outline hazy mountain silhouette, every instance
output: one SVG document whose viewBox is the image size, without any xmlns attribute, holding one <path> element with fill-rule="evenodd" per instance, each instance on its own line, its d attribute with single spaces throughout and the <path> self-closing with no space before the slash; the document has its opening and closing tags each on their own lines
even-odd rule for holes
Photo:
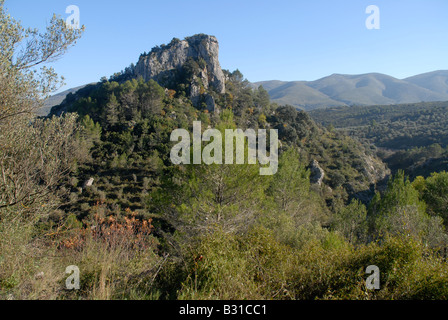
<svg viewBox="0 0 448 320">
<path fill-rule="evenodd" d="M 282 104 L 289 104 L 306 110 L 324 107 L 347 105 L 380 105 L 436 101 L 443 101 L 448 100 L 448 71 L 434 71 L 401 80 L 384 74 L 374 73 L 355 75 L 334 74 L 315 81 L 295 81 L 289 82 L 273 80 L 254 83 L 255 86 L 262 85 L 269 93 L 273 101 Z"/>
</svg>

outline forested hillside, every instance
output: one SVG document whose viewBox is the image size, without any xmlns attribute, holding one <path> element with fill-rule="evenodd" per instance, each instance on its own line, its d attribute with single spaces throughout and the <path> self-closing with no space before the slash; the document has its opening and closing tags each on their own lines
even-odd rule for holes
<svg viewBox="0 0 448 320">
<path fill-rule="evenodd" d="M 366 107 L 362 106 L 344 107 L 333 108 L 324 110 L 315 110 L 310 113 L 311 117 L 324 126 L 334 128 L 365 143 L 375 145 L 380 149 L 378 154 L 389 166 L 395 172 L 400 169 L 406 170 L 406 172 L 414 177 L 421 175 L 428 176 L 433 172 L 438 172 L 448 169 L 447 149 L 448 145 L 448 102 L 427 102 L 425 103 Z"/>
<path fill-rule="evenodd" d="M 0 295 L 3 299 L 112 300 L 201 300 L 436 299 L 448 299 L 448 266 L 446 262 L 448 173 L 435 173 L 427 178 L 410 179 L 400 170 L 393 176 L 376 154 L 376 148 L 352 138 L 339 131 L 316 124 L 307 113 L 272 103 L 262 86 L 254 89 L 239 71 L 220 70 L 216 38 L 201 34 L 181 40 L 175 39 L 140 56 L 138 64 L 71 94 L 45 118 L 37 118 L 34 112 L 58 83 L 54 70 L 42 69 L 40 74 L 28 68 L 61 56 L 81 37 L 83 30 L 69 29 L 62 19 L 53 18 L 47 32 L 41 35 L 26 29 L 5 12 L 0 0 L 0 41 L 6 49 L 0 51 Z M 192 132 L 193 121 L 201 121 L 203 130 L 211 127 L 223 133 L 226 129 L 277 129 L 279 140 L 278 171 L 273 175 L 260 175 L 261 162 L 237 164 L 173 164 L 169 155 L 175 143 L 170 140 L 173 130 L 182 128 Z M 366 272 L 368 266 L 378 266 L 382 286 L 374 290 L 368 286 Z M 67 284 L 69 270 L 79 270 L 79 283 L 71 288 Z M 22 40 L 25 44 L 23 51 L 15 52 Z"/>
<path fill-rule="evenodd" d="M 98 198 L 109 202 L 119 208 L 145 209 L 145 198 L 151 190 L 158 187 L 160 177 L 164 171 L 171 167 L 169 156 L 171 147 L 170 134 L 176 128 L 192 129 L 193 121 L 200 120 L 205 128 L 209 126 L 214 127 L 221 125 L 224 117 L 232 116 L 232 125 L 239 128 L 273 128 L 278 130 L 283 152 L 291 147 L 297 149 L 299 161 L 307 168 L 315 160 L 323 171 L 322 179 L 323 185 L 318 185 L 323 196 L 331 204 L 335 198 L 342 197 L 346 200 L 350 197 L 362 196 L 364 200 L 373 197 L 375 185 L 387 177 L 388 171 L 378 158 L 367 148 L 346 136 L 330 132 L 314 123 L 307 114 L 288 106 L 278 106 L 270 103 L 266 93 L 261 86 L 258 90 L 252 90 L 239 71 L 228 73 L 227 92 L 215 100 L 221 111 L 210 113 L 205 106 L 202 110 L 194 107 L 188 96 L 189 92 L 181 91 L 185 84 L 181 84 L 173 89 L 163 88 L 153 80 L 147 82 L 135 79 L 122 82 L 108 81 L 84 88 L 74 95 L 69 95 L 62 105 L 54 108 L 51 113 L 57 113 L 62 109 L 66 112 L 75 112 L 82 117 L 85 132 L 82 137 L 93 145 L 90 163 L 79 168 L 79 174 L 73 177 L 71 188 L 71 202 L 80 216 L 85 216 Z M 92 178 L 96 181 L 87 193 L 78 191 L 82 183 Z"/>
</svg>

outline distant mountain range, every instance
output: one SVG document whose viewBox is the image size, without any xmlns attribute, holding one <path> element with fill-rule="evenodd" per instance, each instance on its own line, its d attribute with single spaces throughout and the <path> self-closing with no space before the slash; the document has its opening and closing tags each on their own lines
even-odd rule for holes
<svg viewBox="0 0 448 320">
<path fill-rule="evenodd" d="M 272 100 L 280 105 L 288 104 L 304 110 L 338 106 L 361 105 L 385 105 L 437 101 L 448 101 L 448 70 L 440 70 L 414 76 L 401 80 L 385 74 L 373 73 L 358 75 L 335 74 L 315 81 L 294 81 L 288 82 L 275 80 L 252 83 L 254 87 L 263 86 L 269 93 Z M 45 107 L 38 113 L 45 116 L 53 106 L 60 104 L 68 93 L 73 93 L 85 86 L 83 86 L 67 90 L 51 97 L 46 103 Z"/>
<path fill-rule="evenodd" d="M 40 116 L 44 116 L 48 115 L 51 110 L 51 108 L 58 105 L 62 103 L 66 96 L 70 93 L 74 93 L 81 89 L 85 87 L 87 85 L 82 85 L 84 86 L 81 86 L 69 89 L 54 95 L 45 101 L 44 107 L 38 110 L 37 114 Z"/>
<path fill-rule="evenodd" d="M 355 105 L 382 105 L 437 101 L 448 101 L 448 70 L 441 70 L 418 75 L 401 80 L 384 74 L 374 73 L 355 75 L 334 74 L 315 81 L 295 81 L 289 82 L 273 80 L 254 83 L 254 86 L 262 85 L 269 93 L 273 101 L 281 105 L 288 104 L 304 110 L 308 110 L 325 107 Z"/>
</svg>

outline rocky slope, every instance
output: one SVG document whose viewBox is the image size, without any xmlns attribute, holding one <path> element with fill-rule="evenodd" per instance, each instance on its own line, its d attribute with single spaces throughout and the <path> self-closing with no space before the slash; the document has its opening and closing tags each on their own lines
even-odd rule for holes
<svg viewBox="0 0 448 320">
<path fill-rule="evenodd" d="M 155 80 L 161 84 L 169 83 L 182 69 L 189 59 L 200 62 L 199 66 L 200 70 L 197 74 L 193 75 L 190 85 L 190 97 L 194 105 L 198 105 L 200 100 L 199 98 L 202 93 L 211 89 L 221 94 L 225 93 L 225 78 L 219 62 L 219 43 L 215 36 L 200 34 L 184 39 L 186 40 L 173 39 L 169 45 L 155 48 L 148 54 L 141 56 L 135 68 L 135 76 L 141 76 L 147 81 L 151 79 Z M 212 102 L 207 102 L 209 109 L 213 108 Z M 210 101 L 210 97 L 206 97 L 205 100 Z"/>
</svg>

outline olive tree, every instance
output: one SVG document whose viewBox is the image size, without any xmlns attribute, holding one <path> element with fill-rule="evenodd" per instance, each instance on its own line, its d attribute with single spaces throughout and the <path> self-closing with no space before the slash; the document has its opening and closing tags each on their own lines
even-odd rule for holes
<svg viewBox="0 0 448 320">
<path fill-rule="evenodd" d="M 43 120 L 36 119 L 36 112 L 43 104 L 46 98 L 63 83 L 63 78 L 58 76 L 53 68 L 45 65 L 59 58 L 80 38 L 84 28 L 74 29 L 66 25 L 65 21 L 54 15 L 43 34 L 35 29 L 25 28 L 5 11 L 4 0 L 0 0 L 0 209 L 13 207 L 26 208 L 37 200 L 44 204 L 71 169 L 77 153 L 76 142 L 74 138 L 77 130 L 76 118 L 73 114 L 62 118 Z"/>
</svg>

